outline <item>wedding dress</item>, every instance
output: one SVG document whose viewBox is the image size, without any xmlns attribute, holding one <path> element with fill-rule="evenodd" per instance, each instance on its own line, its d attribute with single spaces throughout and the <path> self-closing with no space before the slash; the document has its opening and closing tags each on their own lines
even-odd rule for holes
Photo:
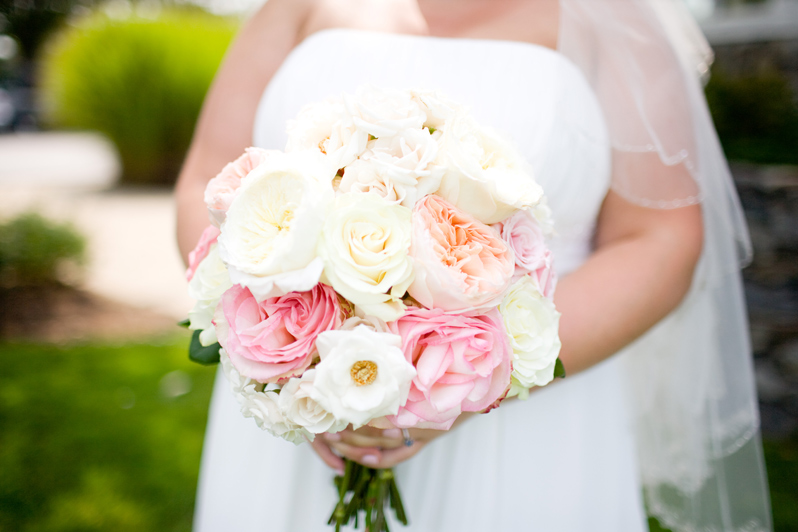
<svg viewBox="0 0 798 532">
<path fill-rule="evenodd" d="M 525 155 L 546 193 L 554 215 L 556 236 L 550 243 L 561 278 L 579 266 L 591 253 L 591 239 L 600 205 L 610 186 L 611 146 L 602 110 L 583 73 L 562 54 L 541 46 L 511 41 L 448 39 L 333 29 L 315 33 L 293 50 L 264 92 L 255 123 L 254 144 L 266 148 L 284 149 L 286 124 L 304 104 L 343 92 L 351 93 L 363 83 L 386 87 L 435 89 L 470 107 L 475 119 L 504 133 Z M 512 401 L 485 415 L 478 416 L 428 445 L 421 452 L 395 469 L 411 523 L 407 531 L 452 532 L 506 530 L 573 532 L 596 531 L 635 532 L 646 530 L 634 437 L 621 358 L 615 356 L 589 370 L 533 392 L 527 401 Z M 246 531 L 304 532 L 329 530 L 326 521 L 334 505 L 333 472 L 305 445 L 298 446 L 270 436 L 241 415 L 223 375 L 216 380 L 202 465 L 195 530 L 199 532 Z"/>
</svg>

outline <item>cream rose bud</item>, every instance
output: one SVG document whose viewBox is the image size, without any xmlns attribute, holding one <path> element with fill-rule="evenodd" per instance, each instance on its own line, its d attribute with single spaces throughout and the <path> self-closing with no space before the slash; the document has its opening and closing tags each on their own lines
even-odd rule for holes
<svg viewBox="0 0 798 532">
<path fill-rule="evenodd" d="M 370 148 L 356 161 L 346 168 L 339 186 L 340 192 L 374 192 L 389 201 L 401 204 L 412 209 L 418 199 L 437 190 L 439 186 L 444 169 L 433 164 L 438 154 L 438 143 L 426 129 L 403 130 L 398 136 L 377 138 L 369 143 Z"/>
<path fill-rule="evenodd" d="M 289 121 L 287 127 L 288 139 L 286 147 L 286 152 L 313 150 L 324 154 L 336 170 L 347 166 L 365 151 L 369 137 L 367 132 L 358 129 L 355 125 L 351 116 L 347 111 L 341 97 L 333 97 L 320 102 L 312 103 L 302 108 L 296 119 Z"/>
<path fill-rule="evenodd" d="M 408 254 L 411 242 L 411 212 L 408 208 L 391 203 L 374 193 L 346 193 L 337 197 L 324 224 L 318 252 L 324 263 L 324 273 L 329 284 L 340 294 L 353 303 L 365 314 L 374 315 L 385 321 L 395 320 L 404 313 L 404 305 L 401 300 L 413 279 L 412 263 Z"/>
<path fill-rule="evenodd" d="M 347 423 L 338 420 L 310 396 L 314 387 L 315 369 L 306 371 L 301 377 L 291 379 L 280 389 L 278 404 L 283 415 L 289 422 L 302 427 L 313 434 L 328 432 L 338 432 L 346 428 Z M 313 440 L 312 436 L 308 439 Z"/>
<path fill-rule="evenodd" d="M 436 194 L 485 223 L 491 224 L 504 220 L 518 210 L 532 208 L 543 198 L 543 190 L 533 179 L 529 166 L 520 154 L 504 139 L 490 129 L 478 126 L 467 116 L 460 114 L 447 123 L 442 136 L 438 163 L 447 168 Z"/>
<path fill-rule="evenodd" d="M 325 215 L 334 197 L 332 186 L 335 169 L 326 164 L 320 156 L 311 152 L 297 152 L 272 156 L 252 171 L 243 182 L 240 191 L 230 206 L 218 240 L 221 258 L 227 264 L 233 284 L 239 284 L 249 289 L 258 301 L 296 291 L 307 291 L 318 283 L 323 265 L 315 254 Z"/>
<path fill-rule="evenodd" d="M 357 130 L 377 138 L 394 136 L 402 131 L 410 129 L 421 129 L 426 119 L 426 115 L 409 91 L 364 85 L 358 88 L 354 96 L 350 95 L 344 95 L 344 104 Z"/>
<path fill-rule="evenodd" d="M 388 415 L 395 415 L 407 400 L 411 382 L 416 374 L 415 367 L 406 360 L 401 347 L 401 337 L 394 334 L 376 332 L 365 326 L 359 326 L 349 331 L 328 331 L 319 335 L 316 343 L 321 359 L 315 369 L 316 373 L 311 397 L 339 420 L 351 424 L 357 428 L 376 418 Z"/>
<path fill-rule="evenodd" d="M 524 400 L 528 397 L 528 389 L 534 386 L 543 386 L 552 381 L 556 362 L 561 346 L 558 330 L 560 314 L 551 301 L 540 294 L 534 281 L 527 275 L 513 284 L 498 308 L 503 319 L 513 353 L 513 365 L 511 389 L 509 396 L 517 395 Z"/>
<path fill-rule="evenodd" d="M 207 346 L 214 344 L 217 340 L 215 328 L 212 322 L 216 307 L 223 293 L 233 285 L 226 267 L 219 255 L 218 245 L 214 244 L 210 248 L 207 256 L 202 260 L 189 284 L 188 292 L 190 297 L 196 300 L 195 306 L 189 313 L 190 329 L 202 331 L 199 338 L 202 345 Z"/>
</svg>

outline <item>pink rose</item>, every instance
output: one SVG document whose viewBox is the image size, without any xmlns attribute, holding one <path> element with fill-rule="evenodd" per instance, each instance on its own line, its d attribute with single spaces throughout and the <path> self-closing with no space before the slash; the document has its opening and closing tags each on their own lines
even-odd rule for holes
<svg viewBox="0 0 798 532">
<path fill-rule="evenodd" d="M 218 227 L 225 219 L 227 210 L 235 197 L 241 185 L 241 180 L 247 176 L 253 169 L 261 164 L 269 155 L 270 151 L 259 148 L 251 147 L 246 149 L 244 153 L 234 161 L 226 165 L 218 175 L 209 181 L 205 191 L 204 200 L 209 212 L 212 223 Z"/>
<path fill-rule="evenodd" d="M 189 266 L 186 272 L 187 281 L 191 281 L 199 265 L 208 254 L 212 245 L 215 244 L 220 233 L 219 229 L 211 225 L 206 228 L 201 235 L 196 247 L 189 254 Z"/>
<path fill-rule="evenodd" d="M 473 316 L 446 313 L 440 309 L 409 309 L 405 315 L 389 325 L 401 337 L 405 356 L 416 368 L 417 374 L 412 382 L 407 402 L 396 415 L 387 418 L 398 427 L 420 427 L 447 430 L 462 411 L 479 412 L 490 408 L 505 395 L 510 384 L 512 353 L 499 311 L 494 309 L 485 314 Z"/>
<path fill-rule="evenodd" d="M 320 283 L 309 291 L 292 293 L 258 302 L 248 289 L 235 285 L 223 294 L 214 322 L 217 327 L 218 338 L 236 369 L 243 375 L 260 382 L 276 382 L 282 379 L 301 375 L 311 364 L 315 351 L 315 340 L 320 333 L 339 327 L 343 319 L 337 296 L 333 289 Z"/>
<path fill-rule="evenodd" d="M 495 229 L 488 226 L 439 197 L 429 194 L 416 204 L 412 217 L 413 231 L 410 253 L 414 261 L 415 279 L 408 289 L 410 295 L 427 308 L 439 308 L 450 311 L 486 309 L 497 305 L 510 284 L 514 269 L 513 253 Z"/>
<path fill-rule="evenodd" d="M 532 278 L 536 285 L 539 292 L 545 297 L 552 301 L 557 282 L 557 276 L 553 268 L 551 252 L 547 250 L 546 256 L 543 264 L 537 269 L 528 274 Z"/>
<path fill-rule="evenodd" d="M 545 242 L 543 231 L 530 212 L 524 211 L 519 211 L 503 221 L 493 226 L 500 232 L 502 238 L 514 252 L 515 262 L 518 267 L 528 272 L 534 271 L 542 266 L 548 251 Z"/>
</svg>

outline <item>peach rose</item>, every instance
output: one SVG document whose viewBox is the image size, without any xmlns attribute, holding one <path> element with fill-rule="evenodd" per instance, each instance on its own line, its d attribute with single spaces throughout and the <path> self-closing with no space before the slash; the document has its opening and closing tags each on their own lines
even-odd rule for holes
<svg viewBox="0 0 798 532">
<path fill-rule="evenodd" d="M 415 278 L 407 292 L 424 307 L 455 311 L 486 309 L 497 306 L 509 286 L 514 272 L 514 259 L 512 251 L 496 231 L 438 196 L 428 195 L 418 202 L 413 212 L 412 227 L 413 232 L 410 253 L 414 263 Z"/>
</svg>

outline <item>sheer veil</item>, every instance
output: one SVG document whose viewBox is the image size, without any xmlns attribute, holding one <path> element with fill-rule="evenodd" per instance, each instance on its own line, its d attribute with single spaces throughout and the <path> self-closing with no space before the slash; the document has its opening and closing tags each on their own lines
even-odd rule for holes
<svg viewBox="0 0 798 532">
<path fill-rule="evenodd" d="M 609 129 L 613 148 L 613 190 L 634 202 L 651 208 L 672 208 L 701 202 L 705 228 L 705 245 L 690 291 L 680 307 L 621 354 L 628 369 L 629 394 L 635 420 L 640 468 L 649 512 L 676 531 L 758 532 L 771 530 L 770 508 L 758 429 L 759 421 L 747 324 L 739 268 L 750 259 L 751 248 L 737 196 L 703 96 L 701 80 L 711 61 L 711 51 L 696 25 L 677 0 L 561 0 L 560 51 L 581 69 L 601 101 Z"/>
</svg>

